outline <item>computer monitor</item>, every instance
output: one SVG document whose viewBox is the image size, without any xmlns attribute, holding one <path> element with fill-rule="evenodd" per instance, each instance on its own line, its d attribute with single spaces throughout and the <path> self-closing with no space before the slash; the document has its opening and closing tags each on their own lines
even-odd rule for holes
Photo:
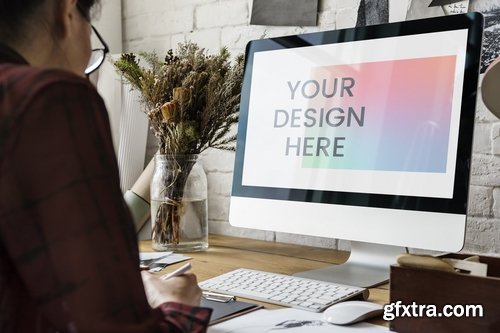
<svg viewBox="0 0 500 333">
<path fill-rule="evenodd" d="M 459 251 L 464 243 L 474 118 L 483 25 L 481 13 L 458 15 L 250 41 L 247 45 L 229 222 L 234 226 L 340 239 L 351 240 L 351 255 L 346 264 L 340 265 L 341 272 L 332 272 L 330 267 L 318 271 L 303 273 L 303 276 L 361 286 L 372 286 L 387 280 L 390 265 L 405 247 L 444 251 Z"/>
</svg>

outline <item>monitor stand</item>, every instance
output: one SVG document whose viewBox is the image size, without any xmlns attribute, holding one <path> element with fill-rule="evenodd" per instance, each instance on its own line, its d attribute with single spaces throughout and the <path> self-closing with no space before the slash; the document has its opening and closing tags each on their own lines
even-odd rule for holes
<svg viewBox="0 0 500 333">
<path fill-rule="evenodd" d="M 387 282 L 389 279 L 390 266 L 396 262 L 396 257 L 401 254 L 406 253 L 406 249 L 404 247 L 358 242 L 351 242 L 351 251 L 350 256 L 346 262 L 342 264 L 293 274 L 296 276 L 318 280 L 362 287 L 372 287 Z"/>
</svg>

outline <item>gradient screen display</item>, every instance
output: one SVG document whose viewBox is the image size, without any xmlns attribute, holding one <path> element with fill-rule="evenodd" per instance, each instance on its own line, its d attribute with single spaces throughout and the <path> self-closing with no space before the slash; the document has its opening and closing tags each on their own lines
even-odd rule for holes
<svg viewBox="0 0 500 333">
<path fill-rule="evenodd" d="M 453 197 L 467 41 L 467 29 L 420 34 L 260 51 L 253 54 L 247 112 L 245 116 L 245 142 L 241 176 L 241 186 L 290 189 L 448 198 Z"/>
</svg>

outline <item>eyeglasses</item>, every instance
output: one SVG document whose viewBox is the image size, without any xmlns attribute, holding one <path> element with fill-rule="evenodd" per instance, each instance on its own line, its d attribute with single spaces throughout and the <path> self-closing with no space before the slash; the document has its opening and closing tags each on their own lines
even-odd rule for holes
<svg viewBox="0 0 500 333">
<path fill-rule="evenodd" d="M 108 45 L 106 43 L 93 25 L 91 25 L 92 30 L 99 41 L 103 46 L 99 48 L 93 48 L 87 67 L 84 74 L 89 75 L 100 67 L 104 61 L 106 55 L 109 51 Z"/>
<path fill-rule="evenodd" d="M 86 13 L 81 6 L 78 1 L 76 5 L 80 13 L 89 23 L 91 27 L 93 32 L 97 38 L 102 47 L 97 48 L 93 48 L 88 64 L 84 72 L 87 75 L 89 75 L 100 67 L 104 61 L 106 55 L 109 51 L 109 47 L 104 40 L 97 30 L 90 22 L 90 18 Z"/>
</svg>

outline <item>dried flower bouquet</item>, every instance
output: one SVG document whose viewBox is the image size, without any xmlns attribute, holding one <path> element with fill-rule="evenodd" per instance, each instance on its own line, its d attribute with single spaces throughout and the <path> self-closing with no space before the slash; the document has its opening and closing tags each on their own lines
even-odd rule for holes
<svg viewBox="0 0 500 333">
<path fill-rule="evenodd" d="M 238 122 L 239 105 L 243 73 L 244 60 L 242 55 L 238 56 L 232 64 L 230 60 L 230 54 L 226 48 L 222 48 L 219 53 L 211 55 L 193 42 L 180 43 L 176 52 L 170 49 L 162 61 L 156 53 L 138 53 L 147 64 L 142 67 L 139 60 L 133 53 L 123 54 L 115 63 L 115 67 L 131 85 L 141 93 L 141 100 L 150 122 L 150 126 L 159 143 L 159 153 L 175 156 L 198 154 L 208 148 L 234 150 L 235 135 L 230 135 L 231 127 Z M 179 240 L 179 224 L 183 209 L 182 205 L 183 189 L 194 162 L 182 162 L 190 159 L 179 158 L 177 171 L 167 180 L 165 197 L 169 199 L 162 203 L 152 219 L 154 219 L 152 235 L 153 241 L 177 244 Z"/>
</svg>

